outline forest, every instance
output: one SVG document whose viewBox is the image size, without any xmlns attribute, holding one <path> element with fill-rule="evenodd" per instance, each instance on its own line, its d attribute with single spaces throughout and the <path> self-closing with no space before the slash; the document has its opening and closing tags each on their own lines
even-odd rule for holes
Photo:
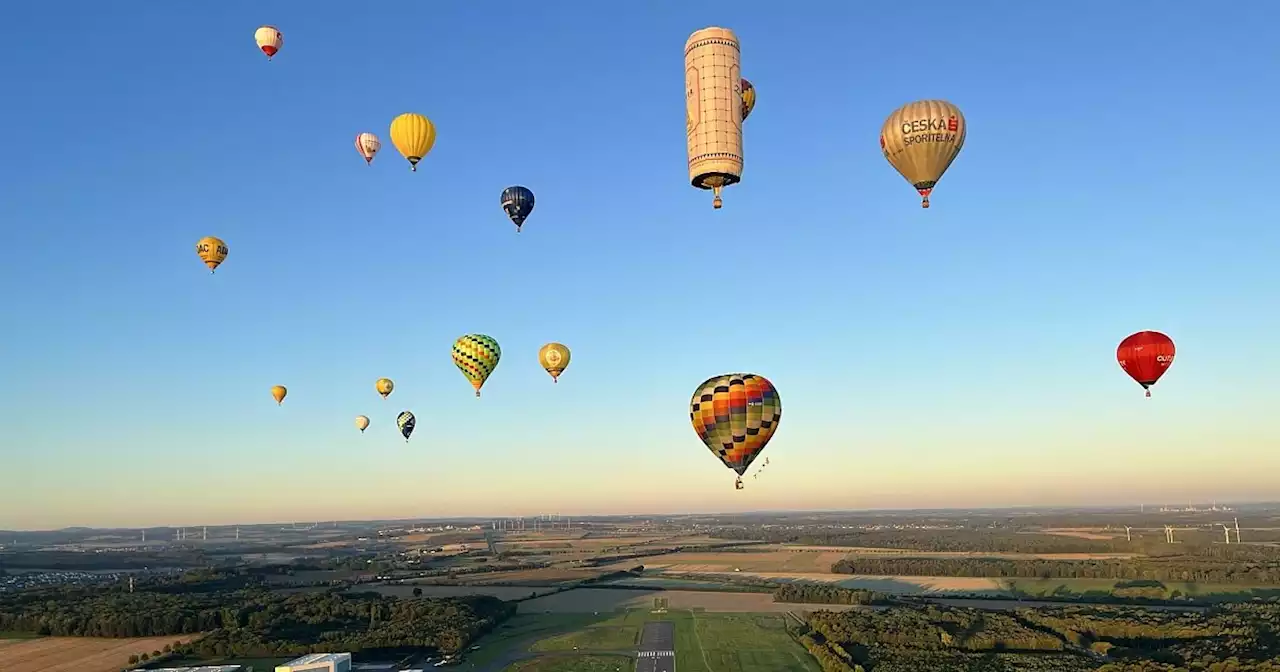
<svg viewBox="0 0 1280 672">
<path fill-rule="evenodd" d="M 1263 584 L 1280 584 L 1280 556 L 1267 561 L 1247 562 L 1225 562 L 1199 556 L 1171 556 L 1158 558 L 1138 558 L 1127 560 L 1010 560 L 995 558 L 855 557 L 839 560 L 831 568 L 831 572 L 842 574 L 1021 578 L 1077 578 L 1187 582 L 1258 585 Z"/>
<path fill-rule="evenodd" d="M 1191 670 L 1210 672 L 1280 672 L 1280 604 L 1229 605 L 1202 613 L 1146 610 L 1121 607 L 1072 607 L 995 612 L 937 606 L 899 606 L 877 611 L 814 612 L 793 632 L 813 654 L 826 672 L 902 672 L 925 669 L 938 672 L 1037 671 L 1164 672 Z"/>
<path fill-rule="evenodd" d="M 874 591 L 844 588 L 829 584 L 805 583 L 789 583 L 783 585 L 773 592 L 773 601 L 780 603 L 820 604 L 861 605 L 881 605 L 894 603 L 889 595 Z"/>
<path fill-rule="evenodd" d="M 207 632 L 200 640 L 176 649 L 180 655 L 211 656 L 292 656 L 316 650 L 376 651 L 415 647 L 432 647 L 446 653 L 457 651 L 513 614 L 516 606 L 489 596 L 401 599 L 370 593 L 315 592 L 288 594 L 273 592 L 246 576 L 217 575 L 147 583 L 133 593 L 119 586 L 59 587 L 0 594 L 0 630 L 58 636 L 145 637 Z"/>
</svg>

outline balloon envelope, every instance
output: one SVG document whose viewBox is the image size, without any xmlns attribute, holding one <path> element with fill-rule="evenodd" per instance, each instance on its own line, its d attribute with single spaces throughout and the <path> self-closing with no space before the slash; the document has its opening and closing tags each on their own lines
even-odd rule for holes
<svg viewBox="0 0 1280 672">
<path fill-rule="evenodd" d="M 217 237 L 207 236 L 198 241 L 196 245 L 196 250 L 198 255 L 212 273 L 228 256 L 229 250 L 225 242 Z"/>
<path fill-rule="evenodd" d="M 407 442 L 410 436 L 413 432 L 416 425 L 416 419 L 412 412 L 404 411 L 397 416 L 396 423 L 402 435 Z"/>
<path fill-rule="evenodd" d="M 271 388 L 271 394 L 273 399 L 277 401 L 278 405 L 282 403 L 287 394 L 287 389 L 285 386 L 277 385 Z"/>
<path fill-rule="evenodd" d="M 455 364 L 472 385 L 478 398 L 481 388 L 498 364 L 501 356 L 501 350 L 496 340 L 484 334 L 468 334 L 457 339 L 452 348 L 452 359 Z"/>
<path fill-rule="evenodd" d="M 283 42 L 282 34 L 275 26 L 265 25 L 256 29 L 254 37 L 258 47 L 270 60 L 279 50 L 282 46 Z"/>
<path fill-rule="evenodd" d="M 741 80 L 742 116 L 742 120 L 745 121 L 753 109 L 756 101 L 756 92 L 751 82 L 744 78 Z"/>
<path fill-rule="evenodd" d="M 376 135 L 367 132 L 358 134 L 355 139 L 355 146 L 360 154 L 366 161 L 369 166 L 381 147 L 380 141 Z"/>
<path fill-rule="evenodd" d="M 770 382 L 759 374 L 733 373 L 710 378 L 697 387 L 690 402 L 690 417 L 695 431 L 706 446 L 727 467 L 742 475 L 768 444 L 780 423 L 782 406 L 778 392 Z"/>
<path fill-rule="evenodd" d="M 436 130 L 433 123 L 429 119 L 422 115 L 414 113 L 406 113 L 400 115 L 393 120 L 390 127 L 390 137 L 399 152 L 410 162 L 412 170 L 416 171 L 416 166 L 420 160 L 428 154 L 432 148 L 436 139 Z"/>
<path fill-rule="evenodd" d="M 1176 353 L 1175 345 L 1171 338 L 1161 332 L 1153 331 L 1140 331 L 1127 337 L 1118 345 L 1116 357 L 1121 368 L 1146 390 L 1146 396 L 1151 397 L 1149 388 L 1161 378 L 1172 364 Z"/>
<path fill-rule="evenodd" d="M 539 363 L 553 378 L 553 382 L 558 382 L 558 377 L 567 367 L 570 361 L 570 350 L 562 344 L 553 342 L 544 345 L 539 351 Z"/>
<path fill-rule="evenodd" d="M 531 213 L 534 207 L 535 201 L 533 192 L 525 187 L 517 185 L 504 189 L 501 196 L 501 203 L 504 210 L 513 223 L 517 226 L 518 233 L 525 220 Z"/>
<path fill-rule="evenodd" d="M 967 124 L 959 108 L 949 102 L 940 100 L 923 100 L 906 104 L 893 112 L 884 123 L 880 137 L 880 145 L 885 158 L 922 196 L 922 207 L 928 208 L 931 192 L 963 147 L 967 134 Z"/>
<path fill-rule="evenodd" d="M 355 418 L 355 426 L 363 433 L 367 429 L 370 424 L 370 419 L 366 416 L 360 415 Z"/>
<path fill-rule="evenodd" d="M 375 389 L 385 400 L 394 389 L 394 385 L 393 381 L 387 378 L 380 378 L 375 383 Z"/>
</svg>

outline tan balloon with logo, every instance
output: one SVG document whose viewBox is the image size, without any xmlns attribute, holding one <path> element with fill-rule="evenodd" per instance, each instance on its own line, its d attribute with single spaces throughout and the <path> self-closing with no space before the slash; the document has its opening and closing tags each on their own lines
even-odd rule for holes
<svg viewBox="0 0 1280 672">
<path fill-rule="evenodd" d="M 228 256 L 229 250 L 225 242 L 217 237 L 208 236 L 199 240 L 196 245 L 197 254 L 213 274 L 216 269 Z"/>
<path fill-rule="evenodd" d="M 685 48 L 685 79 L 688 176 L 693 187 L 713 191 L 713 208 L 720 209 L 723 203 L 721 193 L 723 188 L 740 182 L 744 166 L 742 133 L 743 105 L 739 40 L 732 30 L 719 27 L 708 27 L 695 32 L 688 38 Z"/>
<path fill-rule="evenodd" d="M 539 363 L 553 378 L 553 382 L 558 382 L 558 377 L 567 367 L 570 361 L 570 350 L 562 344 L 553 342 L 543 345 L 539 352 Z"/>
<path fill-rule="evenodd" d="M 881 148 L 887 160 L 921 195 L 923 208 L 930 207 L 929 197 L 932 190 L 962 149 L 967 135 L 967 124 L 959 108 L 944 100 L 923 100 L 906 104 L 893 112 L 884 123 L 880 137 Z"/>
</svg>

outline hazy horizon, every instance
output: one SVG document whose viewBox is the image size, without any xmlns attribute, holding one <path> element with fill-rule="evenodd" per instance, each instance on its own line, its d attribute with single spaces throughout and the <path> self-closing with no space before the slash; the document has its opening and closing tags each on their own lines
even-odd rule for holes
<svg viewBox="0 0 1280 672">
<path fill-rule="evenodd" d="M 394 3 L 365 25 L 347 7 L 231 2 L 166 4 L 130 12 L 105 4 L 79 6 L 71 23 L 57 5 L 15 5 L 0 31 L 0 66 L 13 94 L 0 109 L 13 159 L 0 165 L 5 231 L 4 375 L 0 377 L 0 528 L 454 515 L 469 512 L 918 508 L 1280 498 L 1275 341 L 1280 234 L 1257 187 L 1274 182 L 1280 137 L 1232 121 L 1280 103 L 1280 93 L 1240 63 L 1277 63 L 1280 42 L 1240 39 L 1236 13 L 1142 2 L 1097 6 L 914 4 L 904 17 L 857 3 L 825 3 L 817 14 L 746 5 L 546 6 Z M 759 100 L 745 127 L 744 182 L 726 189 L 722 211 L 689 184 L 681 119 L 684 40 L 708 24 L 733 27 Z M 736 370 L 764 375 L 778 388 L 784 412 L 764 473 L 741 489 L 690 428 L 688 398 L 705 378 Z M 918 98 L 947 98 L 965 111 L 968 142 L 922 211 L 917 193 L 883 160 L 876 135 L 893 108 Z M 1114 361 L 1119 340 L 1140 329 L 1161 329 L 1177 342 L 1177 361 L 1147 399 Z M 450 344 L 465 332 L 493 335 L 504 355 L 479 400 L 449 359 Z M 413 174 L 386 135 L 391 118 L 410 110 L 428 115 L 439 129 L 436 147 Z M 498 206 L 503 187 L 528 185 L 538 204 L 519 235 Z M 536 363 L 537 348 L 551 340 L 572 348 L 572 363 L 556 385 Z M 220 235 L 231 254 L 212 277 L 193 252 L 196 239 Z M 283 30 L 284 47 L 271 63 L 254 47 L 253 29 L 267 22 Z M 370 168 L 351 144 L 364 130 L 380 134 L 384 147 Z M 397 412 L 417 414 L 417 432 L 406 445 L 393 426 Z M 1280 4 L 1251 3 L 1253 25 L 1280 21 Z M 495 31 L 494 16 L 520 15 L 519 29 Z M 384 375 L 397 384 L 386 401 L 372 387 Z M 282 407 L 268 393 L 276 383 L 290 388 Z M 351 424 L 357 414 L 373 420 L 363 435 Z"/>
</svg>

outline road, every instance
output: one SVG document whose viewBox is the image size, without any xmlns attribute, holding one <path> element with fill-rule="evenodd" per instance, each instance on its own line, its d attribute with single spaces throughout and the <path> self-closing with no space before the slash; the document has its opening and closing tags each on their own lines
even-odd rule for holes
<svg viewBox="0 0 1280 672">
<path fill-rule="evenodd" d="M 636 672 L 675 672 L 674 655 L 674 624 L 668 621 L 646 622 L 641 636 L 636 667 Z"/>
</svg>

